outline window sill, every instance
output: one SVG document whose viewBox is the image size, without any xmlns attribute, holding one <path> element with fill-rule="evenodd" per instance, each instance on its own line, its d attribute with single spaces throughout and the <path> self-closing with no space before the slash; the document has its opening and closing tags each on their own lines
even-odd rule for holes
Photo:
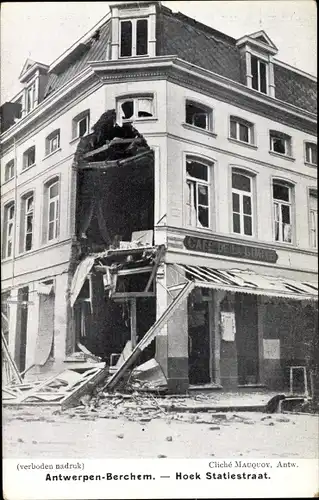
<svg viewBox="0 0 319 500">
<path fill-rule="evenodd" d="M 36 166 L 36 163 L 33 164 L 21 170 L 21 174 L 22 174 L 27 171 Z"/>
<path fill-rule="evenodd" d="M 2 186 L 6 186 L 4 185 L 9 184 L 13 179 L 14 181 L 15 176 L 7 180 L 5 180 L 2 184 Z"/>
<path fill-rule="evenodd" d="M 269 150 L 269 154 L 273 156 L 287 160 L 293 162 L 295 162 L 295 158 L 291 157 L 291 156 L 279 153 Z"/>
<path fill-rule="evenodd" d="M 305 165 L 313 168 L 317 168 L 319 166 L 316 164 L 305 161 L 304 162 Z"/>
<path fill-rule="evenodd" d="M 211 137 L 217 138 L 217 134 L 210 130 L 203 129 L 199 127 L 183 122 L 182 125 L 185 128 L 189 130 L 197 132 L 202 133 Z"/>
<path fill-rule="evenodd" d="M 51 152 L 44 156 L 43 161 L 52 156 L 58 152 L 62 150 L 61 149 L 60 147 L 55 150 Z"/>
<path fill-rule="evenodd" d="M 142 117 L 134 118 L 132 121 L 133 123 L 138 122 L 138 123 L 149 122 L 154 122 L 158 121 L 158 118 L 153 116 L 151 117 Z"/>
<path fill-rule="evenodd" d="M 257 150 L 258 149 L 257 145 L 249 143 L 236 139 L 229 137 L 228 136 L 228 141 L 232 143 L 237 144 L 241 146 L 247 147 L 251 149 Z"/>
<path fill-rule="evenodd" d="M 119 55 L 118 59 L 121 60 L 140 59 L 149 58 L 150 56 L 149 54 L 145 54 L 143 55 L 137 55 L 125 56 L 121 56 Z"/>
</svg>

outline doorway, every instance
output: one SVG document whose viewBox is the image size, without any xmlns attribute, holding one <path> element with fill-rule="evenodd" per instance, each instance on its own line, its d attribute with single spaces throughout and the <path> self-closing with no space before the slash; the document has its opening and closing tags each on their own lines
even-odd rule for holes
<svg viewBox="0 0 319 500">
<path fill-rule="evenodd" d="M 23 287 L 18 290 L 17 322 L 16 336 L 15 351 L 15 361 L 17 365 L 19 372 L 22 373 L 26 368 L 26 353 L 27 333 L 28 311 L 28 302 L 29 294 L 28 287 Z"/>
<path fill-rule="evenodd" d="M 258 320 L 257 297 L 253 295 L 243 294 L 236 294 L 235 304 L 236 320 L 236 343 L 237 351 L 238 373 L 238 385 L 253 385 L 259 383 L 259 360 L 258 356 L 259 352 L 258 343 Z"/>
<path fill-rule="evenodd" d="M 202 385 L 211 383 L 211 317 L 210 294 L 208 290 L 197 288 L 188 296 L 188 350 L 189 372 L 189 385 Z"/>
</svg>

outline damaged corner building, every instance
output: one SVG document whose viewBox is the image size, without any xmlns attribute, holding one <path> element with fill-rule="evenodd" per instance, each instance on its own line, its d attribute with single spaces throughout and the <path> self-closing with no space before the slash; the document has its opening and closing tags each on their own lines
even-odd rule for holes
<svg viewBox="0 0 319 500">
<path fill-rule="evenodd" d="M 100 384 L 111 392 L 136 384 L 141 388 L 178 394 L 201 389 L 233 391 L 259 389 L 310 396 L 318 394 L 319 381 L 317 319 L 317 201 L 316 78 L 277 60 L 278 49 L 264 30 L 235 39 L 156 2 L 110 3 L 110 14 L 50 66 L 27 58 L 19 76 L 21 92 L 1 107 L 2 245 L 2 281 L 1 302 L 4 393 L 7 404 L 73 404 L 82 394 Z"/>
</svg>

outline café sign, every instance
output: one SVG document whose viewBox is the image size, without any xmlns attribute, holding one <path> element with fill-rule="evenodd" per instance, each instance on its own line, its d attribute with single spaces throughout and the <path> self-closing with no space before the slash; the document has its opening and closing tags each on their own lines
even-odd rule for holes
<svg viewBox="0 0 319 500">
<path fill-rule="evenodd" d="M 265 262 L 272 263 L 276 263 L 278 256 L 275 250 L 234 243 L 195 237 L 190 236 L 186 236 L 184 240 L 184 246 L 189 250 L 206 253 L 233 257 Z"/>
</svg>

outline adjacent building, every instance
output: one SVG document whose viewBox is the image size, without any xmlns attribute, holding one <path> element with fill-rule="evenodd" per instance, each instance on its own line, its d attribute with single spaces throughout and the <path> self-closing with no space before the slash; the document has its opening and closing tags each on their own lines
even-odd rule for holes
<svg viewBox="0 0 319 500">
<path fill-rule="evenodd" d="M 150 353 L 164 370 L 170 392 L 185 392 L 190 387 L 221 387 L 229 390 L 237 386 L 287 388 L 291 367 L 305 367 L 307 376 L 316 371 L 317 327 L 317 197 L 316 78 L 277 59 L 278 49 L 263 30 L 236 40 L 156 2 L 110 3 L 110 14 L 50 66 L 28 59 L 19 75 L 22 91 L 2 107 L 1 161 L 2 265 L 2 330 L 19 370 L 29 377 L 46 375 L 83 362 L 83 347 L 108 362 L 113 354 L 120 353 L 129 339 L 134 346 L 162 315 L 189 281 L 196 283 L 193 291 L 179 299 L 174 312 L 154 334 Z M 134 166 L 81 170 L 74 154 L 106 110 L 115 110 L 115 120 L 120 128 L 132 123 L 153 153 Z M 131 282 L 123 264 L 124 281 L 112 299 L 96 276 L 124 260 L 130 263 L 130 250 L 139 234 L 147 235 L 141 258 L 154 281 Z M 84 278 L 75 294 L 74 275 L 80 267 Z M 98 306 L 92 306 L 92 297 L 99 295 Z M 89 267 L 80 263 L 92 256 Z"/>
</svg>

